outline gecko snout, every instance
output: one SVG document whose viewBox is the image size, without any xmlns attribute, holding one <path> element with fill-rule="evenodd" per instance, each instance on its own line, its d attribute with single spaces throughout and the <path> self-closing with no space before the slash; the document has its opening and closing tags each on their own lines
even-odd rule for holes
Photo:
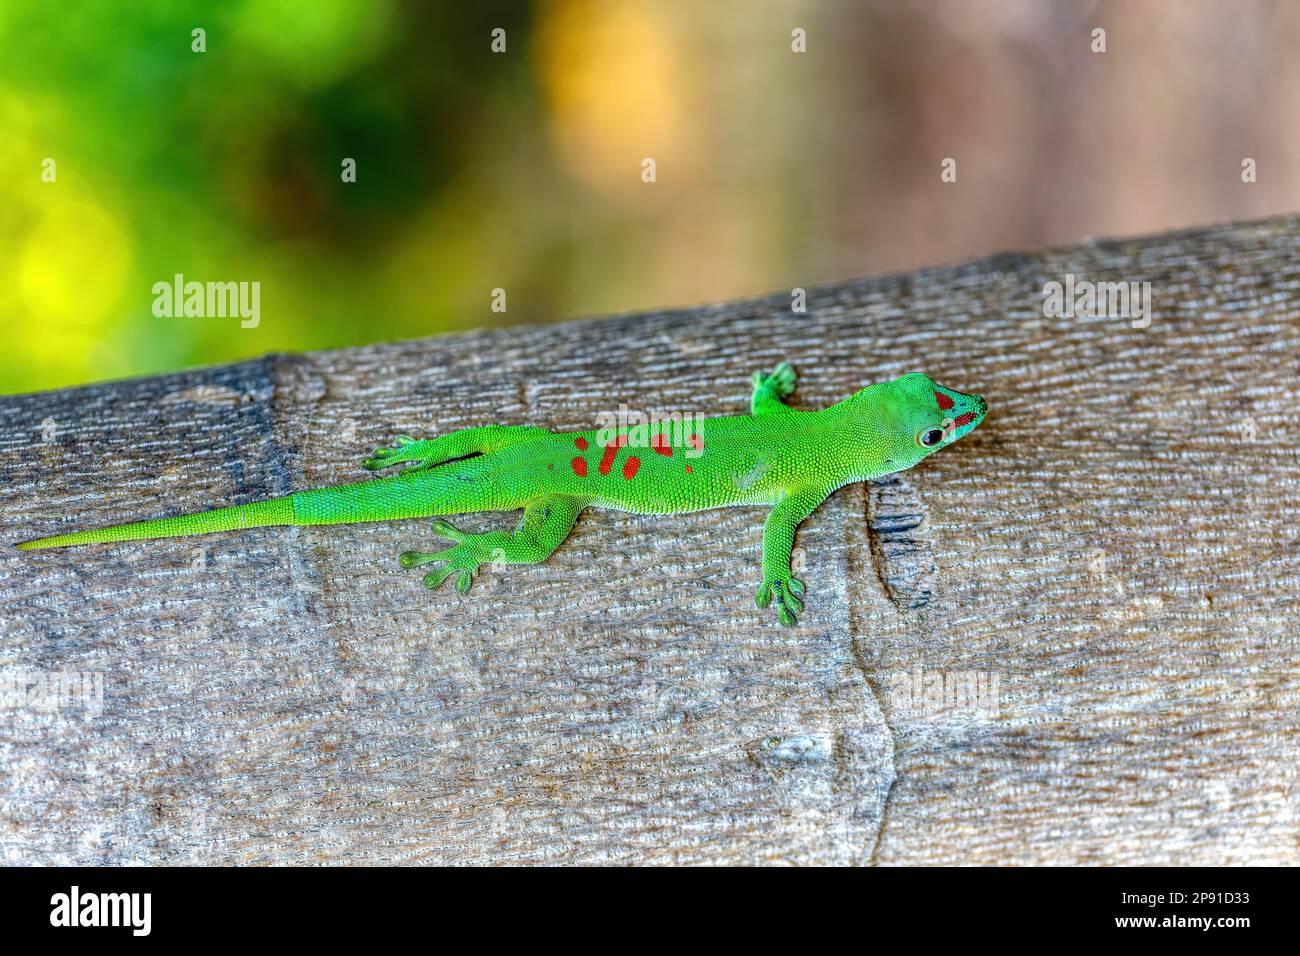
<svg viewBox="0 0 1300 956">
<path fill-rule="evenodd" d="M 977 395 L 958 393 L 960 397 L 953 410 L 955 413 L 951 420 L 954 427 L 963 434 L 978 425 L 986 415 L 987 409 L 987 403 L 985 399 Z"/>
</svg>

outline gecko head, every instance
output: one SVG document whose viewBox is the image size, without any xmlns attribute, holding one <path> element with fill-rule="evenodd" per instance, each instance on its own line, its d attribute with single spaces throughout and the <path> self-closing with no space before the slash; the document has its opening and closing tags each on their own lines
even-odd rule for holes
<svg viewBox="0 0 1300 956">
<path fill-rule="evenodd" d="M 883 385 L 892 433 L 889 457 L 900 471 L 913 466 L 929 455 L 953 443 L 977 427 L 986 416 L 987 404 L 982 397 L 946 388 L 924 374 L 910 373 Z"/>
</svg>

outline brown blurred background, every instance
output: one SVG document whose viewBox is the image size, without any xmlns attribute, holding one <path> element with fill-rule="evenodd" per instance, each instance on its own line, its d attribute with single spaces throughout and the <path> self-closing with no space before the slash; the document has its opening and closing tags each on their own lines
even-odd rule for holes
<svg viewBox="0 0 1300 956">
<path fill-rule="evenodd" d="M 219 362 L 263 353 L 354 344 L 508 322 L 536 322 L 737 297 L 1016 249 L 1292 211 L 1298 207 L 1300 4 L 1262 0 L 929 0 L 925 2 L 612 0 L 422 4 L 383 0 L 321 0 L 307 9 L 287 0 L 197 4 L 88 2 L 67 9 L 39 0 L 5 0 L 0 16 L 0 306 L 13 335 L 0 361 L 0 391 L 20 391 Z M 256 280 L 262 284 L 261 323 L 153 316 L 151 285 L 178 272 L 194 280 Z M 357 159 L 357 183 L 341 182 L 342 158 Z M 58 159 L 57 183 L 40 180 L 43 158 Z M 940 181 L 943 159 L 957 160 L 957 182 Z M 1258 182 L 1242 183 L 1243 158 L 1256 160 Z M 492 289 L 506 289 L 508 311 L 492 312 Z M 495 27 L 506 30 L 506 53 L 489 49 Z M 206 52 L 192 51 L 192 28 L 205 28 Z M 806 30 L 806 53 L 792 52 L 793 29 Z M 641 181 L 645 157 L 656 160 L 656 182 Z M 1105 30 L 1105 53 L 1093 52 L 1096 28 Z"/>
</svg>

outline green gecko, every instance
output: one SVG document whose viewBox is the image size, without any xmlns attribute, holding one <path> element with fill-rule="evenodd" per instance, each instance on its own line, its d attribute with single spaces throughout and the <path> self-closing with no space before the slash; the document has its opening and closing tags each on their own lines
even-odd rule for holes
<svg viewBox="0 0 1300 956">
<path fill-rule="evenodd" d="M 762 581 L 756 597 L 760 609 L 775 603 L 780 623 L 793 626 L 804 606 L 805 584 L 792 575 L 791 554 L 797 528 L 831 493 L 846 485 L 905 470 L 975 429 L 987 413 L 983 398 L 947 389 L 919 372 L 870 386 L 818 412 L 792 409 L 781 401 L 794 392 L 795 372 L 787 362 L 767 374 L 754 374 L 751 414 L 700 420 L 684 429 L 677 423 L 555 434 L 538 427 L 500 425 L 463 429 L 428 441 L 399 436 L 396 448 L 378 448 L 363 464 L 373 470 L 408 464 L 400 473 L 367 481 L 298 492 L 282 497 L 202 512 L 50 536 L 17 544 L 24 550 L 107 542 L 173 537 L 255 527 L 349 523 L 522 509 L 522 518 L 513 532 L 465 533 L 439 518 L 432 531 L 455 544 L 441 551 L 402 553 L 402 568 L 437 565 L 423 580 L 431 590 L 456 574 L 456 590 L 466 594 L 482 563 L 534 564 L 549 557 L 569 535 L 580 513 L 590 505 L 641 514 L 670 515 L 734 505 L 771 505 L 763 533 Z"/>
</svg>

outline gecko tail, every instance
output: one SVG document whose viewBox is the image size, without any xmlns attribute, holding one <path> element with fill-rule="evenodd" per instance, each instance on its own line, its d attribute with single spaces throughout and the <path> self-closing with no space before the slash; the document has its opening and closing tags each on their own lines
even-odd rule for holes
<svg viewBox="0 0 1300 956">
<path fill-rule="evenodd" d="M 302 526 L 395 520 L 487 510 L 505 510 L 522 506 L 518 503 L 492 497 L 490 485 L 486 496 L 483 488 L 487 457 L 454 471 L 415 470 L 389 477 L 308 490 L 266 500 L 166 518 L 151 519 L 36 539 L 16 545 L 21 551 L 100 543 L 176 537 L 271 526 Z"/>
<path fill-rule="evenodd" d="M 296 524 L 292 495 L 256 502 L 166 518 L 145 520 L 45 537 L 18 543 L 18 550 L 33 550 L 99 543 L 175 537 L 242 529 Z"/>
</svg>

